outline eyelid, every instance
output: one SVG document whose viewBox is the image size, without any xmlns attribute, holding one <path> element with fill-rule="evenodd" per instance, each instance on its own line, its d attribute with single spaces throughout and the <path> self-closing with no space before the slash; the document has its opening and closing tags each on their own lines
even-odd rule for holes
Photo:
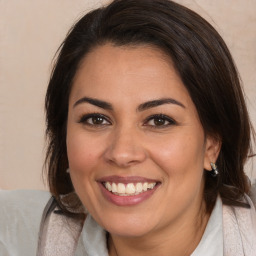
<svg viewBox="0 0 256 256">
<path fill-rule="evenodd" d="M 149 126 L 153 128 L 164 128 L 171 125 L 176 125 L 177 123 L 174 119 L 164 114 L 155 114 L 153 115 L 152 115 L 146 118 L 143 125 L 145 126 Z M 145 124 L 147 123 L 151 120 L 155 118 L 159 118 L 164 119 L 164 120 L 169 122 L 169 124 L 165 125 L 158 125 L 160 126 L 154 125 L 149 125 Z"/>
<path fill-rule="evenodd" d="M 94 125 L 87 122 L 85 121 L 87 120 L 94 117 L 98 117 L 102 118 L 108 122 L 110 124 L 99 124 L 98 126 L 102 126 L 108 125 L 112 124 L 109 118 L 106 116 L 100 113 L 95 112 L 95 113 L 82 114 L 79 118 L 78 123 L 80 123 L 90 126 L 90 125 L 93 126 L 97 126 L 95 123 L 95 125 Z"/>
</svg>

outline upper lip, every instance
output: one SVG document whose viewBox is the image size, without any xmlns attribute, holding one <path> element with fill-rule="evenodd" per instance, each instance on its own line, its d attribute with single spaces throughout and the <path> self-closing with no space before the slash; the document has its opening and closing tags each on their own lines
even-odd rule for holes
<svg viewBox="0 0 256 256">
<path fill-rule="evenodd" d="M 132 183 L 136 183 L 141 182 L 141 183 L 145 182 L 152 183 L 156 182 L 156 183 L 160 182 L 158 180 L 150 179 L 145 177 L 137 176 L 125 176 L 127 177 L 112 175 L 114 176 L 106 176 L 99 179 L 97 181 L 102 183 L 107 182 L 121 183 L 125 184 Z"/>
</svg>

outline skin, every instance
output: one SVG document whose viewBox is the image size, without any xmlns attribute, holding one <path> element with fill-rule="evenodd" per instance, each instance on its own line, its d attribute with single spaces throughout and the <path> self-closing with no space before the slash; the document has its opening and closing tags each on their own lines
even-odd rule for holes
<svg viewBox="0 0 256 256">
<path fill-rule="evenodd" d="M 194 104 L 170 60 L 158 49 L 148 46 L 114 46 L 109 43 L 94 49 L 84 58 L 79 69 L 76 74 L 70 96 L 67 129 L 67 147 L 71 178 L 75 189 L 82 202 L 97 222 L 110 233 L 109 250 L 109 255 L 190 255 L 199 243 L 209 217 L 205 212 L 205 204 L 203 200 L 204 178 L 204 169 L 211 170 L 210 163 L 216 161 L 220 146 L 218 142 L 205 135 Z M 139 176 L 159 181 L 159 185 L 151 197 L 137 205 L 127 206 L 117 206 L 105 199 L 99 187 L 98 181 L 101 177 L 116 175 L 123 177 Z M 142 110 L 138 110 L 138 106 L 148 101 L 162 99 L 167 97 L 174 99 L 183 105 L 168 103 Z M 106 109 L 87 102 L 76 103 L 83 97 L 87 97 L 104 101 L 110 104 L 112 109 Z M 100 113 L 103 117 L 98 125 L 93 124 L 93 119 L 84 116 L 93 113 Z M 162 119 L 160 123 L 156 119 L 147 117 L 161 113 L 174 121 Z"/>
</svg>

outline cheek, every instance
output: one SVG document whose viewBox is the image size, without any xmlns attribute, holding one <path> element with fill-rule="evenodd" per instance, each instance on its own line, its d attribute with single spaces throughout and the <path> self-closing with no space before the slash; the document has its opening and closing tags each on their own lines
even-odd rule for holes
<svg viewBox="0 0 256 256">
<path fill-rule="evenodd" d="M 86 207 L 91 205 L 95 197 L 95 172 L 99 157 L 99 147 L 95 141 L 89 136 L 85 136 L 85 133 L 80 129 L 76 129 L 76 127 L 70 127 L 67 132 L 67 150 L 70 172 L 71 179 L 76 192 Z"/>
<path fill-rule="evenodd" d="M 180 136 L 174 136 L 167 141 L 160 143 L 155 143 L 155 147 L 151 147 L 150 155 L 152 160 L 162 169 L 169 182 L 173 183 L 175 187 L 182 186 L 180 185 L 188 186 L 188 183 L 196 183 L 201 181 L 203 171 L 204 155 L 204 138 L 201 136 L 194 136 L 183 134 Z"/>
<path fill-rule="evenodd" d="M 68 130 L 67 137 L 67 151 L 70 169 L 74 171 L 75 172 L 87 172 L 93 168 L 93 167 L 96 163 L 101 151 L 100 145 L 103 145 L 97 141 L 96 141 L 89 136 L 85 136 L 85 134 L 72 128 Z"/>
</svg>

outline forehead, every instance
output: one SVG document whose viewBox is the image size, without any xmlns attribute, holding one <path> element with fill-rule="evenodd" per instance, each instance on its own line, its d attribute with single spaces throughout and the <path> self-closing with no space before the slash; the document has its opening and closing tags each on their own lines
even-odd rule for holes
<svg viewBox="0 0 256 256">
<path fill-rule="evenodd" d="M 135 97 L 142 100 L 151 100 L 152 97 L 175 96 L 185 101 L 189 101 L 190 97 L 178 74 L 173 66 L 171 59 L 162 51 L 155 47 L 142 45 L 138 46 L 115 46 L 111 44 L 107 44 L 97 47 L 84 57 L 76 74 L 71 92 L 71 98 L 77 98 L 81 96 L 95 97 L 99 95 L 107 100 L 120 97 Z"/>
</svg>

